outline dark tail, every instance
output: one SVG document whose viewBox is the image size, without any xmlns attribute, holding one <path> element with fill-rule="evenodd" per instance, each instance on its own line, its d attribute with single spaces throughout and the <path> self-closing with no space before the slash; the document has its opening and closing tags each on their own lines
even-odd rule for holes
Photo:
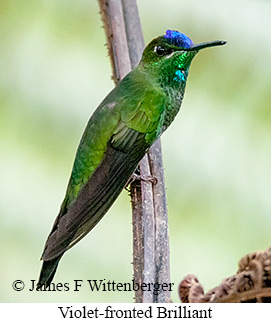
<svg viewBox="0 0 271 323">
<path fill-rule="evenodd" d="M 39 280 L 37 284 L 37 290 L 41 289 L 44 285 L 46 289 L 52 281 L 57 269 L 58 264 L 62 256 L 63 255 L 60 256 L 55 258 L 51 260 L 45 261 L 43 261 L 43 263 L 40 275 Z"/>
</svg>

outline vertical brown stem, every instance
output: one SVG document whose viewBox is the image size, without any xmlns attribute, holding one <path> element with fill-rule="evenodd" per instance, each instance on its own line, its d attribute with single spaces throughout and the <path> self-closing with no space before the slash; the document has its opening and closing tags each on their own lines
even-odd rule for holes
<svg viewBox="0 0 271 323">
<path fill-rule="evenodd" d="M 130 58 L 129 55 L 128 46 L 126 38 L 125 27 L 123 17 L 121 0 L 99 0 L 100 11 L 104 27 L 106 33 L 107 45 L 111 62 L 113 73 L 113 78 L 116 86 L 122 78 L 131 70 Z"/>
<path fill-rule="evenodd" d="M 133 216 L 133 234 L 134 238 L 133 249 L 133 257 L 134 279 L 136 283 L 169 283 L 169 253 L 167 215 L 166 200 L 162 159 L 160 140 L 157 140 L 148 153 L 140 163 L 140 173 L 144 175 L 151 175 L 155 177 L 158 183 L 154 187 L 151 182 L 136 181 L 131 184 L 131 196 Z M 130 69 L 135 67 L 140 60 L 144 47 L 144 42 L 140 22 L 136 0 L 99 0 L 99 4 L 106 34 L 108 47 L 113 71 L 113 78 L 116 84 L 125 76 Z M 166 302 L 170 300 L 170 295 L 169 291 L 161 291 L 157 296 L 151 291 L 142 291 L 140 288 L 135 294 L 135 302 Z"/>
</svg>

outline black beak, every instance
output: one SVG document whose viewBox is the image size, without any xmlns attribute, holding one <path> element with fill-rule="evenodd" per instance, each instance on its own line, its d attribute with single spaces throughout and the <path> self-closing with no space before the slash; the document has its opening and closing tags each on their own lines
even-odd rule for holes
<svg viewBox="0 0 271 323">
<path fill-rule="evenodd" d="M 205 48 L 210 47 L 225 45 L 226 43 L 226 41 L 211 41 L 213 42 L 208 42 L 192 45 L 192 47 L 185 49 L 183 50 L 186 51 L 198 51 Z"/>
</svg>

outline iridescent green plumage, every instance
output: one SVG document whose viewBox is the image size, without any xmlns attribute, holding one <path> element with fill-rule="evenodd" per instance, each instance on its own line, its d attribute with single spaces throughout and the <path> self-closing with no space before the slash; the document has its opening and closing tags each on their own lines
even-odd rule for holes
<svg viewBox="0 0 271 323">
<path fill-rule="evenodd" d="M 194 45 L 188 37 L 175 31 L 167 31 L 166 35 L 154 39 L 145 49 L 142 59 L 137 68 L 130 72 L 119 84 L 115 89 L 111 91 L 98 107 L 90 119 L 80 142 L 76 156 L 71 176 L 63 203 L 46 243 L 42 257 L 44 261 L 38 285 L 39 289 L 43 285 L 47 286 L 53 278 L 59 261 L 65 251 L 71 247 L 89 232 L 99 221 L 111 206 L 125 186 L 141 159 L 152 144 L 172 122 L 180 108 L 183 97 L 190 64 L 199 49 L 223 44 L 223 42 L 216 42 L 199 45 Z"/>
</svg>

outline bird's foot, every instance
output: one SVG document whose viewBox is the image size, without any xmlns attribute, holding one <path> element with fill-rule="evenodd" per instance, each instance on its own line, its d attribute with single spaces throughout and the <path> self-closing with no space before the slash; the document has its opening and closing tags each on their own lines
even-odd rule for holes
<svg viewBox="0 0 271 323">
<path fill-rule="evenodd" d="M 132 174 L 134 175 L 132 175 L 130 180 L 131 180 L 130 184 L 131 183 L 135 181 L 139 181 L 150 182 L 154 185 L 156 185 L 158 181 L 156 177 L 151 175 L 139 175 L 135 173 Z"/>
<path fill-rule="evenodd" d="M 133 182 L 138 181 L 150 182 L 154 185 L 156 185 L 158 183 L 158 179 L 154 176 L 150 175 L 139 175 L 138 173 L 134 172 L 127 183 L 125 187 L 125 191 L 126 189 L 129 193 L 130 191 L 129 185 L 133 183 Z"/>
</svg>

